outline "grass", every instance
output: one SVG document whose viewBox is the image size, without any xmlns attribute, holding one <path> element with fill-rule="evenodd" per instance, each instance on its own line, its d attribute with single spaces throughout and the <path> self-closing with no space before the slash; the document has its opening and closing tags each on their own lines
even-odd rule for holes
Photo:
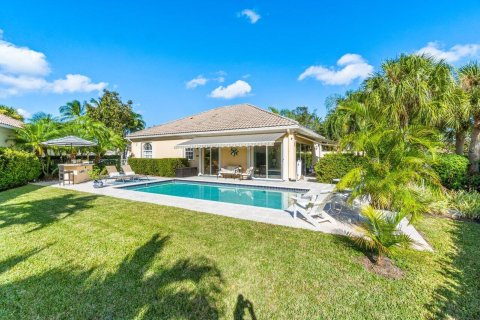
<svg viewBox="0 0 480 320">
<path fill-rule="evenodd" d="M 224 319 L 288 319 L 476 319 L 480 318 L 480 224 L 428 217 L 419 222 L 418 228 L 435 248 L 435 253 L 407 251 L 394 261 L 407 273 L 403 280 L 386 279 L 365 270 L 359 262 L 362 256 L 345 238 L 341 237 L 199 213 L 177 208 L 128 201 L 47 187 L 27 186 L 0 193 L 0 319 L 72 319 L 76 318 L 101 319 Z"/>
</svg>

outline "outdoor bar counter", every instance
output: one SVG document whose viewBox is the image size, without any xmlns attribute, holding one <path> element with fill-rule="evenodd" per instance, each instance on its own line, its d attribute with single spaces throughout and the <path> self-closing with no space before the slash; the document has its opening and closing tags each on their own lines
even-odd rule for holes
<svg viewBox="0 0 480 320">
<path fill-rule="evenodd" d="M 60 175 L 63 171 L 65 177 L 65 181 L 68 181 L 67 172 L 72 172 L 70 174 L 74 184 L 76 184 L 91 180 L 89 174 L 89 172 L 93 170 L 93 164 L 85 163 L 79 163 L 77 164 L 59 164 L 59 171 Z"/>
</svg>

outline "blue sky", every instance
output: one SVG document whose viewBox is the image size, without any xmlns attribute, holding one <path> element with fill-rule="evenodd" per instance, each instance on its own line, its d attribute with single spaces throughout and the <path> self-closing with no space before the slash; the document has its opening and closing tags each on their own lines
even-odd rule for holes
<svg viewBox="0 0 480 320">
<path fill-rule="evenodd" d="M 27 113 L 39 112 L 58 113 L 58 107 L 73 99 L 84 100 L 98 96 L 100 88 L 116 89 L 125 100 L 132 99 L 149 126 L 219 106 L 244 102 L 266 107 L 292 108 L 304 104 L 325 116 L 324 98 L 356 87 L 367 74 L 378 69 L 382 61 L 403 52 L 411 53 L 423 50 L 459 65 L 480 56 L 480 2 L 473 1 L 401 1 L 399 6 L 388 5 L 386 1 L 254 1 L 246 0 L 198 1 L 74 1 L 64 2 L 42 1 L 10 1 L 2 3 L 0 14 L 0 28 L 3 32 L 0 39 L 0 103 L 19 108 Z"/>
</svg>

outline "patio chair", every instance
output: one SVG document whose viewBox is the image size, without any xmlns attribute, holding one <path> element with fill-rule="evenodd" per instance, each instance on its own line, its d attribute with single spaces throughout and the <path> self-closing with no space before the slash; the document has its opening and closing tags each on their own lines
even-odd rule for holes
<svg viewBox="0 0 480 320">
<path fill-rule="evenodd" d="M 252 179 L 253 174 L 254 170 L 254 167 L 249 167 L 246 171 L 245 173 L 241 173 L 240 176 L 240 180 L 248 180 Z"/>
<path fill-rule="evenodd" d="M 101 177 L 106 180 L 112 179 L 111 180 L 126 182 L 125 181 L 126 176 L 118 171 L 116 167 L 117 166 L 108 166 L 104 167 L 106 168 L 108 175 L 108 176 Z"/>
<path fill-rule="evenodd" d="M 328 190 L 324 192 L 320 192 L 320 194 L 313 195 L 309 198 L 295 197 L 291 197 L 294 201 L 294 219 L 296 219 L 299 211 L 304 218 L 315 226 L 319 227 L 319 223 L 325 222 L 329 222 L 336 225 L 336 220 L 323 210 L 323 207 L 327 201 L 328 197 L 322 197 L 319 195 L 330 193 Z M 299 209 L 303 209 L 303 212 L 300 212 Z"/>
<path fill-rule="evenodd" d="M 121 167 L 125 176 L 125 177 L 129 177 L 133 179 L 140 179 L 140 177 L 145 177 L 148 181 L 149 179 L 147 175 L 140 175 L 135 173 L 130 166 L 130 165 L 126 164 L 128 165 L 122 165 Z"/>
</svg>

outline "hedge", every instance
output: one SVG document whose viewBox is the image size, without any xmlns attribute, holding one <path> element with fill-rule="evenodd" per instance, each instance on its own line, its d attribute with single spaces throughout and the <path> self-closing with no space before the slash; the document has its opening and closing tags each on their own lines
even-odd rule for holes
<svg viewBox="0 0 480 320">
<path fill-rule="evenodd" d="M 129 158 L 128 163 L 132 169 L 135 173 L 142 174 L 159 176 L 166 177 L 175 177 L 175 169 L 179 168 L 188 167 L 188 160 L 184 158 L 166 158 L 156 159 L 134 158 Z"/>
<path fill-rule="evenodd" d="M 331 183 L 333 179 L 340 179 L 344 176 L 351 170 L 365 162 L 365 158 L 363 157 L 352 154 L 336 153 L 330 153 L 332 154 L 327 154 L 318 161 L 315 165 L 315 170 L 317 181 L 325 183 Z"/>
<path fill-rule="evenodd" d="M 463 188 L 467 183 L 467 171 L 469 163 L 468 159 L 464 156 L 453 154 L 440 154 L 436 162 L 431 166 L 435 170 L 439 177 L 443 186 L 449 189 L 457 190 Z"/>
<path fill-rule="evenodd" d="M 41 165 L 39 159 L 34 154 L 23 151 L 15 150 L 8 148 L 0 148 L 0 191 L 23 185 L 39 177 L 41 172 Z"/>
</svg>

